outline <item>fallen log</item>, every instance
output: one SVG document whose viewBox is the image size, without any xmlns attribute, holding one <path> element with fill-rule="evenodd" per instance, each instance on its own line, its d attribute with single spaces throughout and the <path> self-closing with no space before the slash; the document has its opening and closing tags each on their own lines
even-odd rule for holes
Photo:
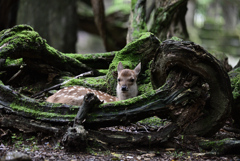
<svg viewBox="0 0 240 161">
<path fill-rule="evenodd" d="M 146 65 L 151 64 L 151 81 L 154 89 L 137 97 L 130 99 L 106 104 L 92 103 L 92 101 L 100 102 L 92 95 L 86 97 L 89 102 L 80 107 L 67 105 L 42 102 L 36 100 L 19 94 L 12 89 L 0 84 L 0 105 L 1 113 L 0 126 L 10 128 L 18 128 L 18 119 L 13 119 L 13 116 L 25 119 L 20 123 L 25 125 L 25 130 L 32 128 L 37 131 L 48 133 L 56 133 L 62 136 L 68 127 L 73 125 L 75 127 L 84 125 L 85 130 L 76 130 L 75 132 L 79 133 L 88 131 L 89 135 L 85 135 L 87 140 L 97 139 L 106 134 L 103 131 L 101 135 L 95 129 L 103 127 L 118 125 L 128 125 L 132 122 L 135 122 L 148 117 L 156 115 L 162 118 L 170 120 L 170 124 L 163 128 L 156 134 L 136 134 L 135 141 L 128 139 L 124 141 L 133 144 L 145 144 L 147 138 L 152 143 L 163 142 L 181 133 L 186 134 L 196 134 L 200 136 L 210 136 L 220 129 L 230 114 L 232 102 L 232 96 L 229 78 L 225 70 L 220 64 L 218 60 L 201 47 L 191 42 L 169 40 L 164 42 L 159 46 L 155 37 L 151 34 L 147 34 L 127 45 L 125 49 L 118 53 L 114 59 L 114 61 L 120 60 L 124 54 L 129 53 L 134 55 L 141 51 L 144 52 L 135 59 L 144 61 L 144 73 L 147 69 Z M 147 63 L 144 56 L 147 52 L 153 59 L 152 63 Z M 138 45 L 137 53 L 131 46 Z M 109 72 L 116 70 L 113 63 Z M 112 140 L 120 141 L 112 136 Z M 66 134 L 64 138 L 70 138 Z M 67 139 L 65 139 L 67 145 L 69 145 Z M 12 51 L 13 56 L 17 54 Z M 92 104 L 96 105 L 93 109 Z M 76 115 L 80 117 L 75 119 Z M 146 58 L 150 60 L 150 56 Z M 9 120 L 10 124 L 6 124 Z M 74 119 L 76 120 L 74 125 Z"/>
<path fill-rule="evenodd" d="M 125 133 L 108 134 L 89 130 L 89 132 L 99 139 L 105 144 L 109 143 L 117 145 L 122 144 L 139 144 L 144 145 L 147 143 L 161 143 L 181 133 L 203 136 L 210 136 L 216 133 L 223 125 L 231 112 L 232 100 L 232 96 L 229 78 L 225 70 L 218 60 L 201 47 L 191 42 L 177 41 L 170 40 L 162 43 L 158 51 L 152 64 L 151 74 L 153 87 L 157 89 L 129 100 L 125 100 L 120 103 L 113 103 L 103 104 L 96 108 L 86 117 L 86 122 L 83 124 L 85 128 L 90 129 L 108 126 L 119 125 L 129 125 L 129 123 L 137 121 L 150 116 L 156 115 L 162 118 L 170 119 L 172 123 L 163 128 L 156 134 L 149 134 L 129 135 Z M 91 106 L 86 106 L 83 108 L 91 108 Z"/>
<path fill-rule="evenodd" d="M 0 57 L 5 59 L 8 57 L 13 58 L 11 59 L 23 58 L 25 63 L 29 65 L 32 68 L 40 72 L 44 72 L 48 73 L 51 72 L 51 69 L 56 72 L 59 70 L 66 71 L 74 74 L 75 75 L 85 72 L 93 70 L 77 60 L 69 57 L 49 46 L 44 39 L 40 37 L 38 33 L 33 30 L 33 28 L 27 25 L 17 25 L 12 28 L 4 30 L 0 32 L 1 37 L 0 40 Z M 41 66 L 42 64 L 46 64 L 54 68 L 51 68 L 46 66 Z"/>
<path fill-rule="evenodd" d="M 206 152 L 211 154 L 215 153 L 217 155 L 233 155 L 240 154 L 239 147 L 240 149 L 240 140 L 238 140 L 234 138 L 226 138 L 226 139 L 214 141 L 207 140 L 203 141 L 200 142 L 199 145 L 202 149 L 209 151 L 212 151 L 210 152 Z"/>
</svg>

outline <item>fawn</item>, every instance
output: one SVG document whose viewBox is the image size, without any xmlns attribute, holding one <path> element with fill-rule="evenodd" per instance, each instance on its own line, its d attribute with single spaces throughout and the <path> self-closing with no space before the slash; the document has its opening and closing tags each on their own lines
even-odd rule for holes
<svg viewBox="0 0 240 161">
<path fill-rule="evenodd" d="M 123 69 L 123 66 L 121 62 L 119 62 L 117 69 L 118 73 L 118 77 L 117 81 L 118 81 L 116 90 L 117 96 L 119 100 L 123 100 L 137 96 L 138 92 L 137 83 L 136 84 L 137 78 L 141 70 L 141 63 L 140 63 L 136 66 L 134 70 L 127 69 Z"/>
<path fill-rule="evenodd" d="M 118 82 L 116 90 L 117 92 L 117 97 L 115 97 L 103 92 L 80 86 L 76 86 L 66 87 L 58 91 L 54 94 L 46 99 L 47 102 L 56 103 L 62 103 L 71 105 L 75 105 L 79 106 L 82 105 L 84 96 L 88 93 L 93 93 L 102 101 L 104 101 L 104 103 L 109 102 L 117 101 L 119 100 L 123 100 L 137 96 L 138 91 L 136 82 L 138 74 L 140 73 L 141 68 L 141 64 L 140 62 L 134 70 L 127 69 L 123 69 L 123 65 L 120 61 L 117 68 L 118 76 Z"/>
</svg>

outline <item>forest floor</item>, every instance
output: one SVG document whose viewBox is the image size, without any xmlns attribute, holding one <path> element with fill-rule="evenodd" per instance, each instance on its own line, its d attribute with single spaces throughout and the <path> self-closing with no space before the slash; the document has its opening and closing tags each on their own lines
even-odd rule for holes
<svg viewBox="0 0 240 161">
<path fill-rule="evenodd" d="M 234 155 L 217 156 L 214 152 L 206 151 L 202 150 L 199 146 L 197 140 L 199 139 L 195 136 L 179 136 L 172 139 L 172 142 L 165 146 L 161 145 L 155 146 L 150 145 L 146 147 L 140 146 L 128 148 L 110 147 L 104 147 L 100 145 L 92 145 L 86 148 L 86 151 L 82 152 L 67 152 L 61 143 L 61 139 L 56 138 L 52 136 L 44 136 L 41 134 L 25 133 L 8 129 L 0 129 L 1 138 L 0 143 L 0 160 L 10 160 L 14 158 L 16 160 L 21 160 L 21 159 L 37 161 L 46 160 L 52 161 L 55 160 L 73 160 L 71 161 L 80 160 L 126 160 L 152 160 L 169 160 L 173 161 L 178 160 L 217 160 L 236 161 L 240 161 L 240 156 Z M 107 130 L 117 131 L 132 132 L 142 132 L 146 130 L 145 132 L 149 132 L 155 130 L 154 126 L 149 126 L 145 124 L 140 123 L 136 123 L 131 126 L 127 127 L 119 126 L 107 128 Z M 230 132 L 221 129 L 216 135 L 211 138 L 212 139 L 234 138 L 239 138 L 240 135 Z"/>
</svg>

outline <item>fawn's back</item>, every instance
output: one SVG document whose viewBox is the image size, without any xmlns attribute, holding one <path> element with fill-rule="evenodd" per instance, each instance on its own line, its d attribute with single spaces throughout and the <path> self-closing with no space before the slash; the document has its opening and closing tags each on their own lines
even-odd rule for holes
<svg viewBox="0 0 240 161">
<path fill-rule="evenodd" d="M 46 102 L 57 103 L 62 103 L 66 104 L 75 105 L 79 106 L 82 105 L 84 96 L 88 93 L 93 93 L 102 101 L 104 101 L 104 103 L 109 102 L 117 101 L 118 99 L 115 97 L 103 92 L 80 86 L 73 86 L 69 87 L 66 87 L 58 91 L 53 95 L 47 98 Z"/>
</svg>

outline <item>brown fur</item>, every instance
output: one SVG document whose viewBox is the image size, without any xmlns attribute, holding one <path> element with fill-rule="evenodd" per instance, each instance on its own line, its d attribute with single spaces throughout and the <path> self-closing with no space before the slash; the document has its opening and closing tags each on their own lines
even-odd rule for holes
<svg viewBox="0 0 240 161">
<path fill-rule="evenodd" d="M 46 102 L 57 103 L 62 103 L 66 104 L 75 105 L 79 106 L 82 105 L 84 96 L 88 93 L 93 93 L 102 101 L 104 101 L 104 103 L 109 102 L 117 101 L 118 99 L 115 97 L 103 92 L 87 88 L 80 86 L 73 86 L 71 87 L 67 87 L 60 90 L 53 95 L 47 98 Z"/>
<path fill-rule="evenodd" d="M 127 69 L 123 69 L 123 66 L 121 62 L 119 62 L 117 70 L 118 70 L 118 82 L 116 90 L 117 92 L 117 96 L 119 100 L 124 100 L 129 98 L 136 97 L 138 93 L 137 83 L 137 76 L 139 75 L 141 68 L 141 63 L 140 63 L 136 66 L 134 70 Z"/>
</svg>

